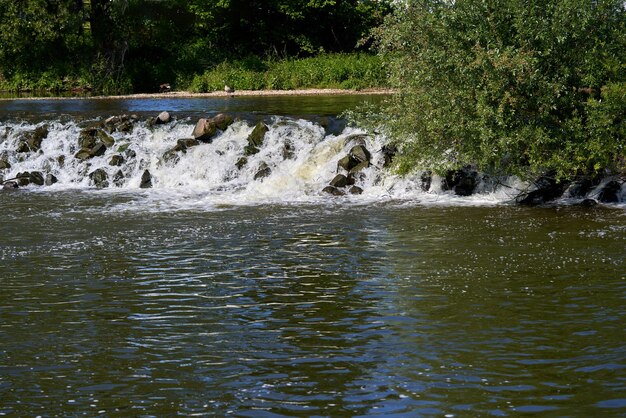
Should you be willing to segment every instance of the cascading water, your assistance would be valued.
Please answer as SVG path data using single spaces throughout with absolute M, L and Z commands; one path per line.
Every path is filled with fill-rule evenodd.
M 78 157 L 88 124 L 106 126 L 102 121 L 79 122 L 54 120 L 36 123 L 10 122 L 0 124 L 0 174 L 6 182 L 26 173 L 35 173 L 46 186 L 41 189 L 31 177 L 27 190 L 101 189 L 112 192 L 138 190 L 148 179 L 152 197 L 168 200 L 175 195 L 179 201 L 214 204 L 244 204 L 248 203 L 330 201 L 333 197 L 322 191 L 341 169 L 337 164 L 357 144 L 365 147 L 372 154 L 368 165 L 352 176 L 358 195 L 349 193 L 347 187 L 341 189 L 344 201 L 367 202 L 389 199 L 417 201 L 429 204 L 494 204 L 511 201 L 526 185 L 513 178 L 497 183 L 480 178 L 471 196 L 463 197 L 442 189 L 442 179 L 435 176 L 426 185 L 421 175 L 399 177 L 383 169 L 385 158 L 383 152 L 384 138 L 347 127 L 339 134 L 327 134 L 321 125 L 307 120 L 284 117 L 274 117 L 266 121 L 268 130 L 256 153 L 246 155 L 246 145 L 255 125 L 245 121 L 236 121 L 213 137 L 210 142 L 175 148 L 180 141 L 191 136 L 195 123 L 190 119 L 177 120 L 164 124 L 131 120 L 121 129 L 112 128 L 108 132 L 107 146 L 87 158 Z M 37 131 L 44 133 L 39 145 L 27 142 Z

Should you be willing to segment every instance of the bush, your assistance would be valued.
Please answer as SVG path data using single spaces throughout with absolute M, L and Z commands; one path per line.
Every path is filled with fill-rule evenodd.
M 565 0 L 558 2 L 543 0 L 531 3 L 515 0 L 441 2 L 437 0 L 409 0 L 396 11 L 377 32 L 377 40 L 382 56 L 389 68 L 392 86 L 401 90 L 380 112 L 362 113 L 361 121 L 385 132 L 400 148 L 399 169 L 404 172 L 416 169 L 429 169 L 441 172 L 470 163 L 487 172 L 531 177 L 543 172 L 555 171 L 561 179 L 579 174 L 592 174 L 601 170 L 624 171 L 624 83 L 626 79 L 626 24 L 624 4 L 621 0 Z

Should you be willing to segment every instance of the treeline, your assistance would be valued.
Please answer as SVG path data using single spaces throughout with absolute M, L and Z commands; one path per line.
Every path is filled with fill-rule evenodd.
M 265 60 L 315 56 L 319 54 L 352 52 L 366 49 L 369 45 L 367 36 L 371 29 L 380 24 L 392 8 L 388 0 L 75 0 L 0 0 L 0 86 L 13 89 L 44 88 L 61 90 L 88 87 L 98 92 L 139 91 L 153 91 L 164 82 L 185 88 L 190 84 L 194 76 L 227 61 L 243 61 L 250 57 Z

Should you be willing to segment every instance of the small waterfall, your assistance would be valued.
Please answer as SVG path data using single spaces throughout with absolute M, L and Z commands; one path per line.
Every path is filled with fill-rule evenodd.
M 20 177 L 17 181 L 28 190 L 56 191 L 74 189 L 101 189 L 107 191 L 137 191 L 149 185 L 152 193 L 186 195 L 215 203 L 305 202 L 334 199 L 325 189 L 338 173 L 349 174 L 338 165 L 358 144 L 368 152 L 368 162 L 350 177 L 350 185 L 330 190 L 350 201 L 367 202 L 389 199 L 415 201 L 428 204 L 496 204 L 510 201 L 528 186 L 513 177 L 497 183 L 481 176 L 469 196 L 459 196 L 445 187 L 446 179 L 421 173 L 400 177 L 383 169 L 386 157 L 384 151 L 385 138 L 348 127 L 338 134 L 327 134 L 322 126 L 309 120 L 275 117 L 265 121 L 267 129 L 262 142 L 253 152 L 248 152 L 249 138 L 255 128 L 255 124 L 239 120 L 216 132 L 210 140 L 199 143 L 191 138 L 196 122 L 189 119 L 173 120 L 168 123 L 154 124 L 155 120 L 140 121 L 133 115 L 85 122 L 52 120 L 37 123 L 17 122 L 0 122 L 0 176 L 5 182 Z M 624 187 L 618 195 L 623 202 Z M 105 144 L 94 148 L 94 142 Z M 88 153 L 85 146 L 91 147 Z

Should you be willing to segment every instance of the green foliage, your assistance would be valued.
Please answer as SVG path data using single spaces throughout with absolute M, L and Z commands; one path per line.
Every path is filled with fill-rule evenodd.
M 256 59 L 252 59 L 220 64 L 201 75 L 194 78 L 189 89 L 196 92 L 206 92 L 223 90 L 225 83 L 236 89 L 249 90 L 279 89 L 284 90 L 303 88 L 331 88 L 360 89 L 368 87 L 382 87 L 386 85 L 386 79 L 380 57 L 360 53 L 356 54 L 325 54 L 310 58 L 260 61 Z
M 391 74 L 390 83 L 401 92 L 388 102 L 383 112 L 365 111 L 360 118 L 371 127 L 383 129 L 401 149 L 398 170 L 406 172 L 420 167 L 440 171 L 470 163 L 487 172 L 514 174 L 529 177 L 545 171 L 555 171 L 561 178 L 608 169 L 614 171 L 624 171 L 624 83 L 626 79 L 626 20 L 623 2 L 618 0 L 564 0 L 557 2 L 545 0 L 529 3 L 523 0 L 460 0 L 453 2 L 430 0 L 409 0 L 388 17 L 376 35 L 381 54 Z
M 188 82 L 193 76 L 226 61 L 237 61 L 236 65 L 242 69 L 259 72 L 263 70 L 240 65 L 247 56 L 282 58 L 314 55 L 323 52 L 349 52 L 365 47 L 367 43 L 356 45 L 390 10 L 389 0 L 157 0 L 0 0 L 0 87 L 52 89 L 63 88 L 59 81 L 66 78 L 83 81 L 96 92 L 155 91 L 161 83 Z M 234 76 L 253 84 L 244 71 Z M 55 82 L 49 79 L 51 73 L 60 75 Z

